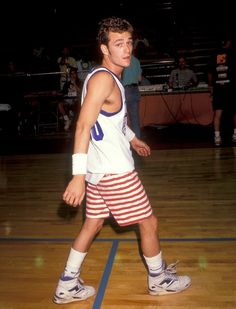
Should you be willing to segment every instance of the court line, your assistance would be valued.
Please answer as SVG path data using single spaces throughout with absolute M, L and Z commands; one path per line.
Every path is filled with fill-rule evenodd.
M 162 242 L 211 242 L 236 241 L 236 237 L 208 237 L 204 238 L 160 238 L 161 243 Z M 41 238 L 35 237 L 37 238 L 29 237 L 0 237 L 0 242 L 3 241 L 15 241 L 44 242 L 70 242 L 74 241 L 74 238 Z M 132 238 L 100 238 L 93 240 L 96 242 L 116 242 L 114 241 L 121 242 L 131 242 L 139 240 L 140 239 Z
M 110 251 L 110 252 L 102 278 L 100 282 L 96 298 L 95 299 L 92 309 L 99 309 L 101 306 L 106 288 L 110 275 L 115 257 L 116 253 L 119 243 L 119 241 L 115 240 L 113 240 L 112 247 Z
M 107 284 L 111 273 L 118 246 L 120 242 L 137 242 L 137 239 L 129 238 L 126 239 L 122 238 L 115 239 L 113 238 L 108 238 L 102 239 L 95 239 L 95 242 L 112 242 L 112 245 L 107 261 L 102 277 L 100 281 L 96 297 L 93 304 L 92 309 L 100 309 L 104 296 L 106 289 Z M 200 242 L 202 241 L 207 242 L 232 241 L 236 241 L 236 237 L 232 237 L 226 238 L 228 237 L 218 238 L 211 238 L 167 238 L 159 239 L 163 242 Z M 1 236 L 0 241 L 4 242 L 5 241 L 9 241 L 44 242 L 71 242 L 75 239 L 73 238 L 19 238 L 15 237 L 7 238 L 2 238 Z

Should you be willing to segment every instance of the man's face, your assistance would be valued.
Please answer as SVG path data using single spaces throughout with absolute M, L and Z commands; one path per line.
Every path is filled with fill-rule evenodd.
M 70 80 L 72 81 L 76 81 L 77 76 L 77 72 L 74 72 L 74 71 L 70 73 Z
M 130 65 L 132 50 L 133 52 L 133 42 L 132 35 L 128 32 L 119 33 L 113 32 L 109 32 L 109 37 L 108 46 L 104 45 L 105 49 L 105 54 L 103 50 L 103 53 L 105 57 L 107 57 L 112 64 L 119 66 L 123 68 L 127 67 Z
M 181 57 L 179 60 L 179 67 L 180 69 L 184 69 L 186 67 L 186 63 L 185 59 Z

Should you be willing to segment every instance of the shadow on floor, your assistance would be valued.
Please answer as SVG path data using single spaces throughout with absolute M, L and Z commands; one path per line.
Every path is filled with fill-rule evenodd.
M 196 148 L 215 147 L 213 141 L 213 130 L 212 126 L 207 126 L 184 124 L 174 124 L 176 125 L 162 126 L 150 126 L 142 128 L 142 139 L 149 144 L 152 150 L 157 149 L 173 149 Z M 1 144 L 0 149 L 0 155 L 21 154 L 48 153 L 72 153 L 73 149 L 73 139 L 74 133 L 70 132 L 46 132 L 46 133 L 35 135 L 32 134 L 23 136 L 0 134 L 0 140 Z M 232 146 L 231 137 L 230 132 L 226 132 L 222 147 L 228 146 Z
M 195 148 L 210 147 L 214 146 L 213 141 L 213 130 L 211 126 L 192 125 L 188 124 L 187 125 L 183 124 L 174 124 L 176 125 L 162 126 L 151 126 L 143 128 L 143 134 L 142 138 L 149 144 L 152 149 L 162 149 Z

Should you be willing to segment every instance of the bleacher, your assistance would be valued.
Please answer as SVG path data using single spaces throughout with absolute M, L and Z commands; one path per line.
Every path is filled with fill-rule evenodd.
M 184 55 L 190 68 L 194 70 L 198 78 L 199 82 L 203 82 L 207 83 L 207 69 L 210 60 L 215 50 L 219 47 L 220 37 L 215 31 L 208 29 L 208 31 L 200 27 L 197 30 L 195 26 L 192 30 L 188 28 L 188 32 L 186 35 L 181 32 L 181 36 L 176 35 L 174 46 L 175 46 L 173 54 L 164 57 L 157 55 L 155 60 L 151 52 L 149 56 L 148 52 L 145 59 L 141 59 L 140 58 L 144 76 L 153 84 L 163 84 L 167 82 L 171 71 L 176 65 L 175 61 L 179 55 Z

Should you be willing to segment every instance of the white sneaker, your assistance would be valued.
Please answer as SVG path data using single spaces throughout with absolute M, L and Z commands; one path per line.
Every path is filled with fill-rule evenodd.
M 71 109 L 69 112 L 69 117 L 72 118 L 74 117 L 74 113 Z
M 76 278 L 64 277 L 62 276 L 59 281 L 54 295 L 53 301 L 58 304 L 71 303 L 69 302 L 81 301 L 85 300 L 95 294 L 95 289 L 91 286 L 86 286 L 81 278 Z
M 65 120 L 64 125 L 64 130 L 67 131 L 68 131 L 71 125 L 71 120 L 69 119 L 67 120 Z
M 236 134 L 235 132 L 232 136 L 232 142 L 236 143 Z
M 159 275 L 154 277 L 148 276 L 148 280 L 149 294 L 152 295 L 157 295 L 161 296 L 162 295 L 178 293 L 186 289 L 191 285 L 191 281 L 190 277 L 186 276 L 180 276 L 176 275 L 176 271 L 175 268 L 176 264 L 172 264 L 162 271 Z
M 214 139 L 215 146 L 220 146 L 222 144 L 222 140 L 220 136 L 215 136 Z

